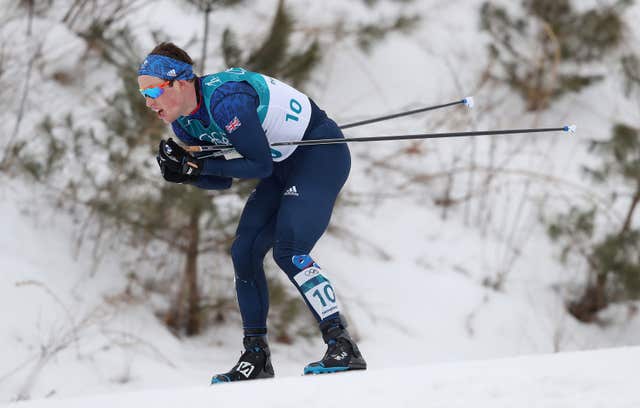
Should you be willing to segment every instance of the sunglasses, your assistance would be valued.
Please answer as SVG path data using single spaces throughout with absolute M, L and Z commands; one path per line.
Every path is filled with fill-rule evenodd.
M 161 84 L 139 89 L 140 93 L 145 97 L 148 97 L 152 99 L 155 99 L 162 95 L 164 91 L 164 88 L 170 85 L 173 81 L 166 80 L 168 81 L 166 81 L 162 83 Z

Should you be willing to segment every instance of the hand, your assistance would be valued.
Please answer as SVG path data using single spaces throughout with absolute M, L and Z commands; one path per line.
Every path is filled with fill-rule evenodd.
M 182 174 L 181 172 L 177 172 L 172 166 L 171 164 L 168 164 L 167 160 L 158 155 L 156 158 L 162 175 L 165 180 L 169 182 L 178 183 L 184 183 L 193 179 L 195 179 L 195 177 Z
M 195 177 L 200 174 L 202 167 L 202 160 L 193 157 L 184 149 L 170 138 L 166 141 L 162 140 L 159 145 L 159 150 L 157 159 L 164 176 L 167 173 L 181 174 L 185 176 L 191 176 Z M 168 179 L 166 175 L 164 179 Z

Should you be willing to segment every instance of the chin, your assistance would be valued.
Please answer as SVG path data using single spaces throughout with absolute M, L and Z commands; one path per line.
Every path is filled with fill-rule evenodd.
M 169 115 L 165 116 L 162 116 L 161 118 L 166 124 L 170 124 L 174 121 L 180 116 L 178 115 Z

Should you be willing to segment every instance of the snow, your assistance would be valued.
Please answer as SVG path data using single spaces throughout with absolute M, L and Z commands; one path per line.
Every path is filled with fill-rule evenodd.
M 634 408 L 640 405 L 640 395 L 637 391 L 637 362 L 640 358 L 640 347 L 534 356 L 525 356 L 507 359 L 425 365 L 415 365 L 391 369 L 374 369 L 366 371 L 319 376 L 291 377 L 207 386 L 161 389 L 77 398 L 50 400 L 38 400 L 8 405 L 15 408 L 63 408 L 86 407 L 99 408 L 152 406 L 156 408 L 183 406 L 258 406 L 268 408 L 345 406 L 350 407 L 411 407 L 426 406 L 436 408 L 489 408 L 534 407 L 557 408 L 563 407 L 602 408 L 607 407 Z
M 365 241 L 373 244 L 351 247 L 338 237 L 329 234 L 319 244 L 314 254 L 333 282 L 371 372 L 320 379 L 308 391 L 300 390 L 307 378 L 299 378 L 303 365 L 320 357 L 324 349 L 319 339 L 297 341 L 291 345 L 272 343 L 273 361 L 279 378 L 256 387 L 276 386 L 266 394 L 240 391 L 234 395 L 235 386 L 210 392 L 232 393 L 223 398 L 243 400 L 256 394 L 277 403 L 283 392 L 276 387 L 281 383 L 302 393 L 288 401 L 313 404 L 311 397 L 326 380 L 341 396 L 354 387 L 358 395 L 369 395 L 368 387 L 407 392 L 408 401 L 422 401 L 426 392 L 433 401 L 465 401 L 463 390 L 454 390 L 477 377 L 456 377 L 470 370 L 482 378 L 484 371 L 503 373 L 489 377 L 486 390 L 496 390 L 509 402 L 509 385 L 514 385 L 513 395 L 542 377 L 518 377 L 501 385 L 501 378 L 510 378 L 520 359 L 508 364 L 499 361 L 465 365 L 463 361 L 594 348 L 635 343 L 640 329 L 636 319 L 621 319 L 625 310 L 611 311 L 615 324 L 607 330 L 577 324 L 564 313 L 561 300 L 545 280 L 532 275 L 542 263 L 525 259 L 504 292 L 494 292 L 479 283 L 494 267 L 491 254 L 500 251 L 500 243 L 482 238 L 480 234 L 452 221 L 443 221 L 435 211 L 402 201 L 384 201 L 377 206 L 365 206 L 355 213 L 337 213 L 337 220 L 347 217 L 356 231 L 368 231 Z M 0 354 L 2 395 L 5 400 L 14 399 L 28 383 L 27 396 L 53 404 L 67 397 L 90 398 L 92 394 L 118 393 L 90 403 L 131 404 L 147 398 L 173 401 L 177 398 L 202 398 L 207 389 L 189 388 L 207 382 L 213 373 L 230 368 L 239 354 L 240 323 L 231 321 L 228 326 L 215 327 L 197 338 L 181 341 L 171 335 L 154 316 L 151 305 L 121 298 L 125 283 L 115 263 L 107 263 L 91 274 L 90 256 L 73 257 L 68 243 L 58 237 L 71 233 L 64 217 L 55 218 L 46 208 L 35 212 L 17 209 L 34 198 L 34 192 L 15 181 L 4 181 L 2 189 L 3 197 L 23 197 L 18 203 L 4 199 L 1 209 L 11 233 L 0 237 L 0 264 L 5 279 L 0 284 L 0 297 L 6 307 L 0 308 L 0 319 L 9 327 L 0 337 L 4 352 Z M 555 396 L 560 392 L 552 387 L 558 377 L 566 387 L 567 378 L 553 366 L 551 380 L 535 386 Z M 527 359 L 541 374 L 554 357 L 543 357 L 538 364 L 532 356 Z M 152 390 L 180 388 L 174 398 L 162 391 L 157 397 Z M 41 358 L 43 349 L 51 350 L 58 346 L 65 346 L 47 359 Z M 468 391 L 473 401 L 484 393 L 480 385 Z M 359 382 L 352 387 L 341 384 L 346 377 Z M 392 382 L 414 377 L 418 379 L 405 385 Z M 617 354 L 638 353 L 636 349 L 621 349 Z M 545 267 L 554 267 L 553 259 L 547 259 Z M 375 218 L 377 228 L 366 228 Z M 615 361 L 607 373 L 617 371 Z M 119 394 L 145 390 L 141 393 Z
M 307 88 L 316 101 L 341 123 L 474 95 L 475 109 L 461 107 L 348 131 L 348 136 L 509 128 L 513 127 L 578 125 L 577 134 L 421 142 L 424 156 L 413 158 L 403 155 L 388 168 L 371 164 L 371 159 L 392 157 L 407 144 L 352 145 L 353 168 L 331 226 L 348 226 L 356 237 L 345 236 L 340 229 L 322 238 L 312 254 L 333 281 L 338 297 L 370 368 L 367 372 L 301 378 L 302 366 L 320 357 L 325 349 L 319 338 L 297 338 L 293 344 L 271 343 L 277 379 L 208 388 L 210 375 L 231 368 L 239 355 L 241 332 L 237 315 L 192 339 L 175 338 L 155 315 L 161 299 L 126 290 L 129 284 L 120 259 L 128 251 L 114 242 L 98 264 L 93 261 L 91 245 L 78 245 L 73 219 L 51 207 L 53 192 L 0 173 L 0 322 L 0 402 L 32 397 L 33 401 L 10 403 L 15 407 L 181 405 L 325 406 L 339 403 L 356 406 L 505 407 L 640 407 L 640 393 L 634 392 L 639 358 L 640 318 L 632 305 L 610 307 L 603 315 L 609 326 L 581 325 L 565 312 L 566 288 L 581 282 L 580 268 L 560 265 L 538 219 L 541 208 L 551 211 L 594 194 L 578 171 L 587 158 L 583 141 L 607 136 L 612 121 L 638 122 L 637 104 L 620 97 L 620 84 L 608 80 L 577 95 L 568 96 L 543 115 L 523 115 L 520 99 L 476 85 L 478 71 L 485 63 L 486 36 L 478 32 L 475 9 L 481 1 L 425 0 L 407 4 L 407 10 L 423 12 L 425 24 L 412 38 L 394 35 L 365 55 L 344 43 L 329 48 L 324 64 Z M 84 50 L 77 36 L 54 19 L 37 19 L 34 26 L 39 38 L 30 42 L 24 36 L 24 21 L 18 19 L 0 28 L 0 38 L 25 46 L 21 53 L 13 49 L 7 65 L 12 78 L 20 78 L 37 41 L 46 40 L 41 65 L 33 74 L 40 93 L 56 97 L 56 104 L 45 104 L 25 119 L 20 136 L 33 132 L 41 113 L 54 113 L 58 107 L 73 107 L 79 121 L 98 127 L 95 117 L 102 103 L 94 90 L 99 83 L 108 92 L 116 73 L 95 68 L 87 83 L 64 87 L 49 78 L 57 72 L 80 70 Z M 410 180 L 405 170 L 428 175 L 454 167 L 465 169 L 471 160 L 480 168 L 503 164 L 499 189 L 446 212 L 433 202 L 446 188 L 446 178 Z M 201 23 L 200 15 L 174 1 L 165 0 L 137 10 L 131 17 L 141 45 L 152 48 L 151 30 L 164 30 L 198 57 L 199 46 L 191 41 Z M 228 9 L 215 16 L 239 33 L 257 41 L 261 34 L 254 29 L 272 14 L 275 1 L 251 2 L 256 10 Z M 290 2 L 298 15 L 320 24 L 351 13 L 362 13 L 364 5 L 333 0 L 325 2 Z M 214 288 L 218 293 L 233 294 L 233 272 L 228 258 L 203 259 L 206 268 L 217 269 L 227 278 Z M 484 172 L 461 171 L 451 187 L 452 197 L 464 196 L 469 185 L 479 189 Z M 17 108 L 0 110 L 1 134 L 11 134 Z M 2 103 L 19 99 L 22 82 L 1 80 L 8 97 Z M 557 178 L 553 188 L 521 176 L 524 172 Z M 207 61 L 208 72 L 221 67 L 222 58 L 214 52 Z M 287 281 L 267 255 L 268 276 Z M 219 38 L 226 25 L 213 23 L 211 38 Z M 504 285 L 497 291 L 488 284 L 503 275 Z M 242 205 L 231 197 L 230 208 Z M 39 103 L 33 93 L 27 104 Z M 535 199 L 548 195 L 544 205 Z

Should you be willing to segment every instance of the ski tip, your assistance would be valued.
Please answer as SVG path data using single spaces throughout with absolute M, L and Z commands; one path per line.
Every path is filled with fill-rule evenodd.
M 469 107 L 469 108 L 473 108 L 474 106 L 474 100 L 473 96 L 468 96 L 462 100 L 462 103 Z
M 567 125 L 562 129 L 566 132 L 573 133 L 575 133 L 577 128 L 576 125 Z

